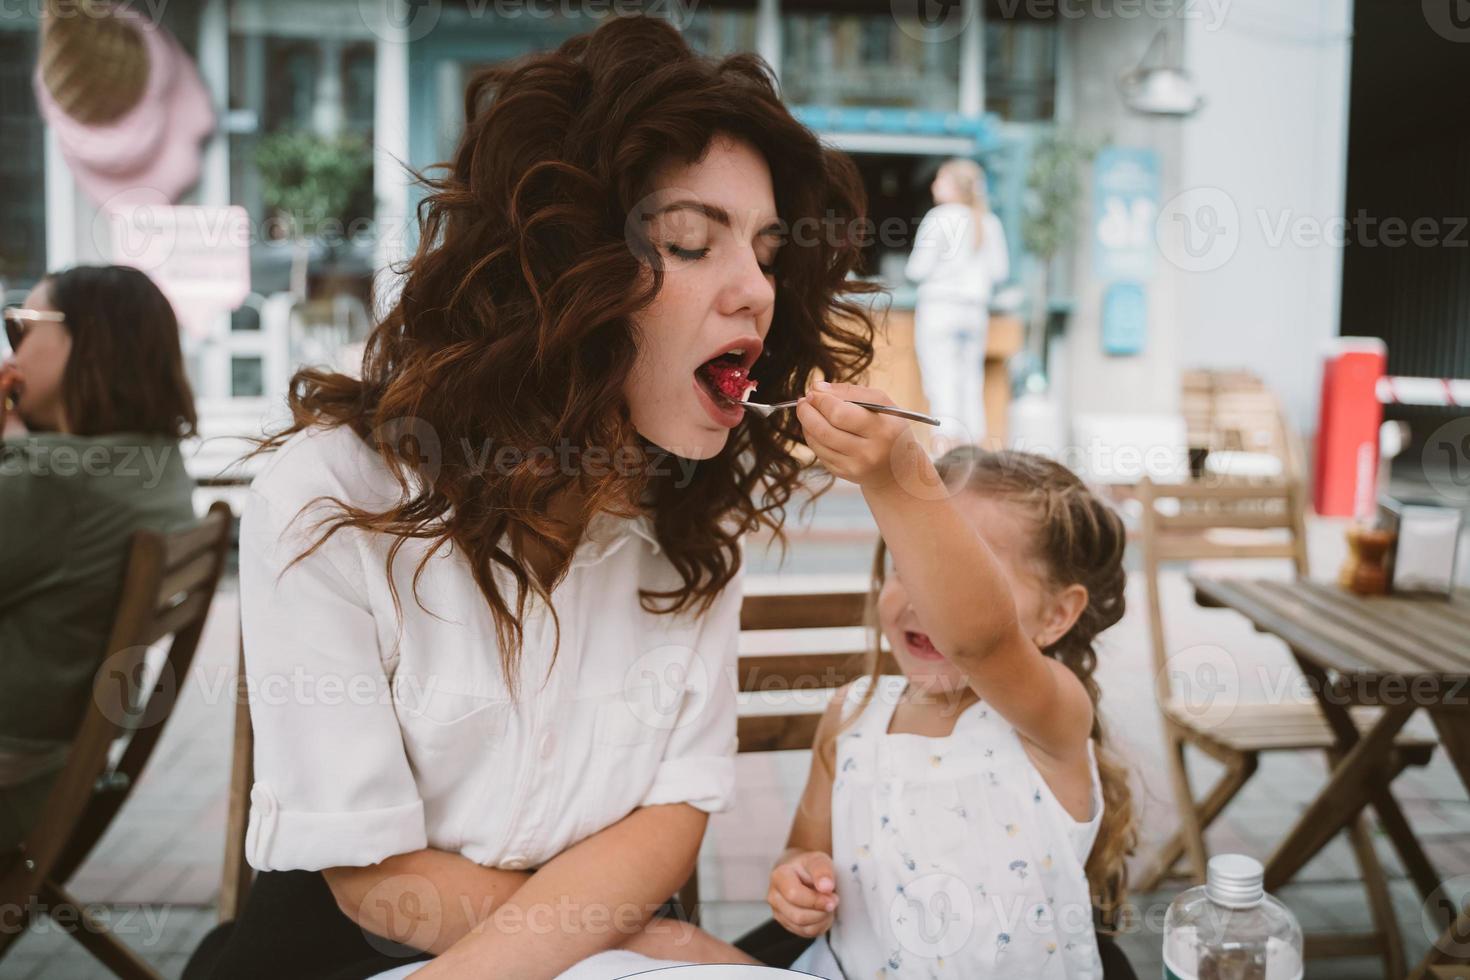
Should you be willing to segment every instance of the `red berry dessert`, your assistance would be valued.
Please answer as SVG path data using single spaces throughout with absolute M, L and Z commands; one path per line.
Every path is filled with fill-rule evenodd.
M 737 353 L 713 359 L 700 367 L 700 376 L 710 389 L 732 402 L 744 402 L 749 392 L 757 388 L 757 383 L 749 379 L 747 369 L 740 365 L 741 358 Z

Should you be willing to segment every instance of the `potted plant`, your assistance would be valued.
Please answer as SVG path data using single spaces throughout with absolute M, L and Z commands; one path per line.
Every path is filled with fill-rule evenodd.
M 372 214 L 372 152 L 365 140 L 353 135 L 327 136 L 295 130 L 275 133 L 262 138 L 255 151 L 255 164 L 261 176 L 264 203 L 271 212 L 272 224 L 294 243 L 290 291 L 299 300 L 305 300 L 307 264 L 311 241 L 320 241 L 329 256 L 334 255 L 352 218 Z
M 1054 132 L 1041 138 L 1033 148 L 1027 179 L 1027 192 L 1022 234 L 1025 247 L 1037 260 L 1037 273 L 1034 287 L 1030 333 L 1033 357 L 1044 373 L 1050 311 L 1050 287 L 1058 256 L 1073 245 L 1078 227 L 1083 172 L 1097 152 L 1097 144 L 1065 133 Z

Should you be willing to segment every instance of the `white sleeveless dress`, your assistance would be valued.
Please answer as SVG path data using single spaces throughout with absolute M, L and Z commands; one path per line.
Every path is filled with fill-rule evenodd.
M 1080 823 L 1065 810 L 1031 762 L 1015 729 L 982 701 L 966 708 L 947 737 L 887 733 L 891 717 L 907 680 L 886 674 L 858 720 L 838 736 L 832 802 L 832 839 L 839 905 L 832 930 L 801 955 L 791 969 L 834 980 L 1038 978 L 1100 980 L 1102 973 L 1084 867 L 1100 826 L 1103 804 L 1094 748 L 1089 742 L 1092 778 L 1092 819 Z M 870 680 L 855 681 L 842 710 L 844 719 L 855 711 Z

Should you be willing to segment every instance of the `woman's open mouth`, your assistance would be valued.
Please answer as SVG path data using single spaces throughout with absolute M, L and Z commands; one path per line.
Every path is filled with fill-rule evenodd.
M 910 654 L 918 659 L 934 661 L 945 659 L 943 654 L 934 647 L 927 634 L 914 631 L 906 631 L 904 634 L 905 644 Z
M 746 364 L 746 351 L 736 347 L 702 364 L 695 372 L 695 388 L 702 396 L 706 409 L 717 423 L 732 428 L 743 418 L 744 410 L 741 404 L 758 385 L 750 380 Z

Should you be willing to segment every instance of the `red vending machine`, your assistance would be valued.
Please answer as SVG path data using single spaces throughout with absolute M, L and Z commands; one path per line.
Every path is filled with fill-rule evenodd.
M 1379 431 L 1382 420 L 1382 409 L 1377 392 L 1378 381 L 1386 374 L 1386 345 L 1377 338 L 1338 338 L 1328 346 L 1323 370 L 1315 468 L 1314 501 L 1316 512 L 1325 516 L 1372 516 L 1376 506 Z

